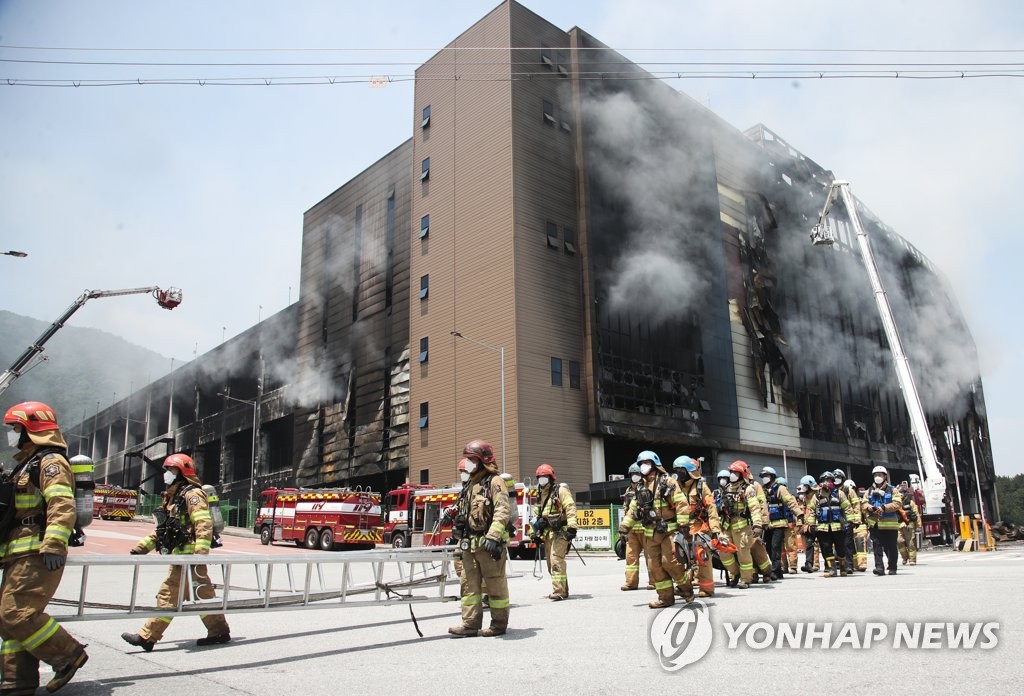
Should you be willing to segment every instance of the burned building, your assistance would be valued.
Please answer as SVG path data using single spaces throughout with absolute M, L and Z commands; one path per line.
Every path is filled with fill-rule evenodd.
M 148 388 L 155 403 L 172 391 L 177 414 L 193 409 L 194 419 L 163 431 L 234 493 L 275 482 L 309 486 L 450 483 L 464 442 L 479 437 L 491 442 L 502 466 L 522 480 L 544 461 L 585 498 L 611 500 L 616 482 L 641 449 L 654 449 L 668 466 L 680 454 L 704 458 L 705 476 L 737 459 L 774 467 L 791 479 L 840 467 L 865 484 L 872 466 L 883 463 L 897 482 L 917 471 L 915 444 L 871 291 L 841 209 L 832 216 L 837 243 L 830 249 L 814 248 L 807 239 L 834 176 L 760 124 L 743 133 L 578 28 L 562 30 L 512 0 L 502 3 L 417 69 L 410 138 L 305 213 L 300 296 L 296 304 L 269 320 L 289 329 L 267 329 L 283 342 L 258 341 L 261 326 L 247 332 L 248 357 L 233 364 L 242 376 L 225 401 L 222 379 L 190 392 L 188 373 L 204 374 L 220 347 Z M 910 356 L 941 462 L 957 459 L 966 510 L 977 510 L 975 460 L 986 505 L 992 504 L 994 471 L 977 356 L 959 308 L 941 276 L 924 256 L 865 208 L 861 209 Z M 110 464 L 124 454 L 115 447 L 95 451 Z M 159 438 L 148 431 L 129 453 Z

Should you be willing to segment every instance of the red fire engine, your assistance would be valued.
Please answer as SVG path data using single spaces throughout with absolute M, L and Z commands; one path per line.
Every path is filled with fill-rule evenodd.
M 111 485 L 99 483 L 95 485 L 93 501 L 93 516 L 106 520 L 115 519 L 130 521 L 134 518 L 137 508 L 138 494 L 137 490 L 125 489 Z
M 384 543 L 391 543 L 393 547 L 400 548 L 411 546 L 443 546 L 452 534 L 452 523 L 444 524 L 444 510 L 455 505 L 461 490 L 461 486 L 438 488 L 425 485 L 406 484 L 389 492 L 385 500 Z M 516 487 L 518 518 L 515 533 L 511 535 L 508 544 L 509 553 L 512 558 L 518 558 L 530 552 L 536 546 L 523 537 L 524 521 L 529 516 L 532 502 L 524 485 L 517 482 Z
M 330 550 L 338 546 L 348 549 L 367 549 L 382 541 L 380 495 L 374 491 L 355 489 L 320 489 L 270 488 L 260 493 L 260 506 L 254 525 L 254 533 L 259 535 L 262 544 L 267 545 L 274 541 L 290 541 L 310 549 Z

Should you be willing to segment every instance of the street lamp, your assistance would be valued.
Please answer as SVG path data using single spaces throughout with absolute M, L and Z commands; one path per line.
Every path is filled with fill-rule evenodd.
M 253 500 L 254 492 L 254 486 L 258 460 L 258 451 L 257 446 L 258 438 L 258 408 L 259 404 L 258 400 L 251 400 L 234 397 L 218 391 L 217 395 L 230 400 L 251 405 L 253 406 L 253 428 L 252 451 L 252 468 L 250 481 L 249 500 Z
M 18 251 L 11 250 L 11 251 L 0 252 L 0 255 L 7 255 L 15 257 L 22 258 L 27 257 L 28 254 L 26 252 Z
M 467 336 L 454 329 L 449 333 L 454 337 L 464 339 L 476 345 L 499 353 L 500 361 L 500 383 L 501 405 L 501 426 L 502 472 L 504 473 L 506 469 L 506 440 L 505 417 L 505 381 L 504 358 L 504 348 L 501 346 L 496 346 Z

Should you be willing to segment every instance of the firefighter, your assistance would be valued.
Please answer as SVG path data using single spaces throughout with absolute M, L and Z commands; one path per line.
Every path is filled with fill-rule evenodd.
M 453 534 L 449 538 L 448 543 L 456 546 L 463 536 L 464 530 L 464 521 L 460 522 L 457 517 L 459 506 L 458 502 L 468 493 L 468 483 L 471 476 L 470 472 L 472 464 L 469 459 L 463 458 L 458 463 L 457 468 L 462 486 L 458 501 L 445 511 L 445 517 L 443 524 L 453 524 Z M 453 554 L 455 571 L 460 581 L 460 597 L 466 595 L 466 582 L 463 570 L 462 553 L 461 549 L 456 548 Z
M 821 553 L 825 561 L 825 577 L 848 576 L 845 561 L 845 529 L 853 520 L 849 502 L 845 497 L 841 497 L 835 485 L 834 474 L 831 470 L 819 475 L 819 486 L 810 502 L 808 517 L 814 526 L 815 537 L 820 546 Z
M 644 531 L 642 522 L 638 520 L 633 520 L 629 532 L 624 536 L 620 534 L 620 538 L 625 539 L 625 583 L 619 588 L 623 591 L 638 590 L 639 584 L 640 556 L 643 552 L 644 542 Z M 628 511 L 630 504 L 635 496 L 637 488 L 642 485 L 643 477 L 640 472 L 640 466 L 634 463 L 629 466 L 628 471 L 630 482 L 623 496 L 623 508 Z M 648 578 L 651 578 L 649 559 L 645 554 L 645 561 L 648 567 Z M 651 590 L 655 589 L 653 584 L 648 584 L 646 589 Z
M 67 545 L 76 524 L 75 482 L 67 455 L 67 447 L 52 409 L 39 402 L 22 402 L 7 410 L 3 423 L 12 427 L 8 434 L 8 445 L 17 451 L 14 457 L 16 464 L 9 478 L 4 477 L 4 503 L 13 507 L 13 517 L 0 538 L 0 562 L 3 566 L 3 578 L 0 590 L 0 635 L 2 639 L 0 694 L 34 694 L 39 682 L 39 661 L 45 662 L 53 668 L 54 675 L 45 688 L 51 693 L 65 685 L 88 660 L 84 645 L 78 642 L 45 611 L 61 580 L 68 551 Z
M 898 488 L 902 499 L 901 518 L 899 527 L 898 548 L 903 564 L 916 565 L 917 550 L 916 545 L 916 531 L 921 528 L 921 516 L 920 511 L 906 482 L 902 482 Z
M 764 543 L 761 532 L 754 535 L 750 549 L 754 565 L 761 574 L 765 583 L 770 582 L 774 577 L 772 569 L 773 565 Z M 760 481 L 754 479 L 747 463 L 741 460 L 733 463 L 741 465 L 743 480 L 754 489 L 757 500 L 761 508 L 761 518 L 767 523 L 769 512 L 766 492 Z M 751 582 L 757 582 L 756 572 Z M 730 466 L 730 471 L 734 470 Z
M 554 469 L 550 464 L 542 463 L 536 470 L 538 489 L 537 497 L 538 503 L 533 510 L 533 519 L 531 526 L 533 533 L 542 535 L 546 551 L 548 570 L 552 583 L 552 591 L 547 598 L 553 601 L 560 601 L 569 598 L 567 567 L 565 558 L 577 533 L 576 505 L 568 485 L 564 483 L 557 483 Z
M 619 534 L 627 534 L 631 529 L 634 521 L 641 521 L 644 531 L 644 551 L 648 558 L 649 569 L 654 582 L 657 598 L 649 603 L 649 608 L 662 608 L 674 605 L 673 572 L 682 581 L 684 573 L 675 558 L 673 537 L 682 520 L 686 519 L 687 510 L 683 494 L 677 482 L 664 469 L 657 454 L 652 451 L 641 451 L 635 463 L 639 466 L 642 477 L 641 483 L 626 515 L 619 527 Z M 692 600 L 692 595 L 683 599 Z M 673 563 L 678 569 L 672 567 Z
M 856 507 L 860 517 L 860 523 L 853 529 L 854 543 L 854 571 L 859 572 L 865 572 L 867 568 L 867 543 L 868 535 L 866 507 L 862 496 L 862 492 L 857 489 L 855 482 L 851 479 L 846 479 L 845 485 L 850 495 L 849 498 L 852 506 Z
M 754 488 L 744 477 L 744 473 L 749 473 L 745 462 L 738 460 L 729 465 L 729 482 L 723 494 L 724 515 L 727 519 L 727 532 L 730 540 L 737 548 L 736 554 L 739 567 L 739 577 L 735 587 L 746 590 L 753 581 L 754 563 L 751 551 L 755 538 L 760 538 L 765 522 L 761 506 Z M 728 566 L 723 557 L 723 565 Z
M 713 493 L 702 479 L 699 462 L 688 456 L 681 456 L 674 461 L 673 468 L 680 475 L 682 492 L 685 496 L 688 510 L 686 523 L 689 533 L 693 536 L 702 533 L 708 534 L 715 540 L 721 535 L 721 527 Z M 698 596 L 704 598 L 713 596 L 715 587 L 713 574 L 712 559 L 708 556 L 706 564 L 697 564 Z M 679 531 L 686 533 L 687 529 L 684 525 Z
M 155 549 L 162 554 L 180 555 L 185 554 L 208 555 L 213 541 L 213 526 L 206 493 L 198 476 L 193 459 L 186 454 L 176 453 L 167 457 L 163 462 L 165 490 L 161 505 L 153 514 L 158 522 L 156 530 L 139 541 L 129 552 L 134 555 L 144 555 Z M 120 636 L 128 643 L 150 653 L 172 622 L 172 617 L 156 617 L 148 619 L 138 633 L 124 633 Z M 156 596 L 158 608 L 176 608 L 180 591 L 183 599 L 189 599 L 189 584 L 181 591 L 183 565 L 172 565 Z M 197 646 L 208 646 L 230 642 L 230 628 L 223 614 L 206 614 L 199 616 L 207 630 L 207 636 L 197 640 Z M 206 565 L 194 565 L 191 569 L 191 584 L 198 599 L 211 599 L 216 595 Z
M 845 567 L 848 574 L 852 574 L 854 570 L 855 554 L 855 532 L 862 522 L 860 507 L 855 489 L 850 489 L 846 484 L 846 473 L 840 468 L 836 468 L 833 472 L 836 490 L 841 498 L 846 498 L 850 512 L 850 523 L 844 531 L 844 551 Z
M 897 539 L 899 532 L 899 512 L 902 507 L 902 498 L 898 490 L 889 483 L 887 469 L 883 466 L 876 466 L 872 471 L 873 483 L 863 496 L 867 507 L 869 533 L 872 542 L 875 566 L 873 573 L 879 577 L 885 574 L 883 563 L 883 550 L 888 562 L 888 573 L 894 576 L 897 572 Z
M 784 577 L 781 566 L 782 558 L 785 552 L 785 537 L 789 526 L 785 510 L 789 511 L 793 517 L 802 523 L 803 509 L 786 487 L 778 482 L 777 471 L 772 467 L 766 466 L 760 472 L 761 482 L 766 491 L 766 499 L 768 506 L 768 523 L 765 538 L 771 562 L 771 579 L 780 580 Z
M 813 517 L 809 511 L 810 503 L 816 494 L 817 482 L 813 476 L 805 475 L 801 479 L 797 489 L 799 500 L 805 510 L 805 516 L 804 523 L 801 528 L 804 537 L 805 555 L 805 561 L 801 569 L 804 573 L 813 573 L 820 569 L 820 553 L 815 553 L 817 543 L 814 532 Z
M 798 525 L 795 517 L 787 506 L 784 510 L 787 522 L 786 532 L 784 538 L 784 552 L 780 559 L 782 569 L 783 573 L 798 574 L 798 551 L 797 538 L 799 525 Z M 779 477 L 777 480 L 780 485 L 784 486 L 788 489 L 789 486 L 788 481 L 785 477 Z M 803 508 L 803 506 L 801 498 L 794 493 L 794 496 Z
M 463 555 L 464 590 L 461 598 L 462 624 L 449 628 L 449 633 L 456 637 L 475 636 L 498 636 L 506 633 L 509 615 L 509 598 L 506 574 L 506 556 L 503 548 L 507 533 L 507 525 L 511 514 L 506 486 L 500 477 L 492 446 L 484 440 L 473 440 L 464 447 L 463 455 L 470 460 L 468 488 L 465 496 L 460 496 L 457 522 L 463 525 L 464 535 L 459 544 Z M 482 630 L 481 584 L 485 580 L 489 592 L 490 626 Z
M 719 518 L 723 536 L 729 537 L 729 531 L 731 519 L 731 508 L 727 503 L 726 491 L 730 482 L 730 471 L 722 469 L 717 473 L 718 487 L 713 492 L 716 508 Z M 735 587 L 740 577 L 739 567 L 736 554 L 719 551 L 719 558 L 726 573 L 726 584 L 730 587 Z

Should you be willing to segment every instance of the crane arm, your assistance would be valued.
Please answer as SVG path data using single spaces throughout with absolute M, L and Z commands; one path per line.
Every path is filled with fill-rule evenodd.
M 181 303 L 182 295 L 180 289 L 170 288 L 165 291 L 156 286 L 112 290 L 86 290 L 53 322 L 43 332 L 15 361 L 11 366 L 0 375 L 0 395 L 4 392 L 24 371 L 35 357 L 44 350 L 44 346 L 57 331 L 62 328 L 72 315 L 76 312 L 90 299 L 147 293 L 152 293 L 160 306 L 166 309 L 172 309 Z

